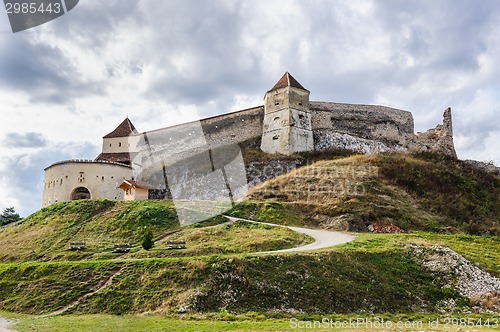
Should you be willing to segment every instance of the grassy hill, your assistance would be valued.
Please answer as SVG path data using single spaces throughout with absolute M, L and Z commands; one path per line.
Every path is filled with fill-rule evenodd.
M 498 178 L 476 170 L 460 161 L 428 155 L 322 156 L 300 155 L 292 158 L 302 158 L 310 164 L 252 189 L 246 201 L 233 208 L 228 214 L 271 223 L 341 230 L 366 231 L 369 224 L 375 221 L 393 223 L 410 232 L 406 234 L 359 234 L 354 242 L 314 252 L 261 254 L 255 252 L 281 249 L 307 243 L 312 239 L 284 228 L 246 222 L 229 223 L 227 218 L 220 216 L 181 229 L 171 201 L 121 202 L 94 200 L 59 203 L 39 211 L 21 222 L 0 231 L 0 310 L 37 314 L 48 313 L 67 307 L 67 313 L 90 314 L 154 313 L 176 315 L 181 311 L 189 315 L 217 313 L 230 318 L 232 314 L 264 315 L 282 317 L 350 313 L 438 313 L 454 302 L 457 310 L 469 310 L 472 301 L 446 285 L 456 282 L 454 273 L 430 271 L 415 254 L 413 248 L 449 247 L 492 275 L 500 277 L 499 188 Z M 156 243 L 154 250 L 146 251 L 139 246 L 145 227 L 152 228 Z M 184 240 L 188 243 L 186 250 L 167 250 L 167 239 Z M 134 246 L 129 254 L 112 254 L 115 243 L 130 243 Z M 68 246 L 71 241 L 86 241 L 87 247 L 81 251 L 69 251 Z
M 447 275 L 443 273 L 433 273 L 423 268 L 406 244 L 416 244 L 426 246 L 439 244 L 451 247 L 495 275 L 500 276 L 499 238 L 487 237 L 425 234 L 393 235 L 366 234 L 351 243 L 319 252 L 270 254 L 265 255 L 247 254 L 214 255 L 193 257 L 110 260 L 95 260 L 60 262 L 33 262 L 9 264 L 0 264 L 0 310 L 38 314 L 52 312 L 102 287 L 115 275 L 112 281 L 105 289 L 82 300 L 68 312 L 75 313 L 103 313 L 116 314 L 149 312 L 176 314 L 181 307 L 190 313 L 227 311 L 231 313 L 244 313 L 252 311 L 273 315 L 352 313 L 387 313 L 435 312 L 452 299 L 460 308 L 469 305 L 469 300 L 452 289 L 445 287 Z
M 248 200 L 233 210 L 232 215 L 262 221 L 295 225 L 305 225 L 330 229 L 357 231 L 367 231 L 367 226 L 376 221 L 392 223 L 408 231 L 417 230 L 436 232 L 461 232 L 480 235 L 500 235 L 500 178 L 478 170 L 461 161 L 433 155 L 423 155 L 411 156 L 403 154 L 369 156 L 361 155 L 318 161 L 289 173 L 268 181 L 252 189 Z
M 118 256 L 112 253 L 115 244 L 130 243 L 133 247 L 130 253 L 120 256 L 121 258 L 142 257 L 170 257 L 182 255 L 190 256 L 204 254 L 250 252 L 289 248 L 311 241 L 307 237 L 284 228 L 240 222 L 234 224 L 210 228 L 208 226 L 229 222 L 227 218 L 220 215 L 190 227 L 181 228 L 172 201 L 148 201 L 120 202 L 105 200 L 85 200 L 59 203 L 42 209 L 18 223 L 0 231 L 0 260 L 4 262 L 29 261 L 76 260 L 85 259 L 112 259 Z M 156 240 L 155 248 L 147 253 L 140 245 L 145 227 L 151 227 Z M 187 241 L 187 249 L 181 251 L 167 250 L 167 240 L 182 240 Z M 70 243 L 83 241 L 87 243 L 84 250 L 73 251 L 69 250 Z

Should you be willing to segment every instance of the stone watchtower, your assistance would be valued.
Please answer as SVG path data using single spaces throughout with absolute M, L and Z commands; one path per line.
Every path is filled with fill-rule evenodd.
M 288 155 L 298 152 L 310 151 L 314 150 L 314 146 L 311 119 L 311 114 L 309 106 L 309 98 L 310 92 L 303 87 L 300 83 L 287 72 L 286 72 L 273 88 L 267 92 L 264 98 L 264 114 L 263 131 L 261 145 L 261 150 L 267 153 L 278 153 Z

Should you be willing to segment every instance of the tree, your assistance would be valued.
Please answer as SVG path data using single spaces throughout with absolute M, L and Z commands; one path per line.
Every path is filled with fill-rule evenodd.
M 150 250 L 154 245 L 153 234 L 152 230 L 148 227 L 145 231 L 143 235 L 142 246 L 145 250 Z
M 15 211 L 14 207 L 8 207 L 10 208 L 5 208 L 2 214 L 0 214 L 0 226 L 16 222 L 22 219 L 19 214 Z

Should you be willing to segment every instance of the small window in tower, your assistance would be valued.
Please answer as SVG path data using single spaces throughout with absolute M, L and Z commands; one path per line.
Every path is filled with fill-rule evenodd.
M 119 141 L 118 146 L 121 147 L 122 145 L 121 141 L 120 143 Z
M 112 144 L 110 142 L 109 146 L 112 147 Z
M 101 180 L 104 181 L 104 177 L 103 175 Z
M 299 119 L 301 119 L 301 121 L 304 117 L 304 115 L 300 114 L 299 115 Z
M 275 106 L 279 105 L 279 101 L 275 100 L 277 101 L 274 102 Z
M 63 183 L 63 179 L 61 178 L 60 183 L 61 187 Z
M 274 137 L 273 135 L 273 140 L 278 140 L 279 139 L 279 135 L 275 135 Z
M 279 117 L 275 117 L 274 120 L 275 121 L 279 121 L 280 118 Z

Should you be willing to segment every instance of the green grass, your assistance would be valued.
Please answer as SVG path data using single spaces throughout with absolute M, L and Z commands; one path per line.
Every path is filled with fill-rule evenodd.
M 292 331 L 305 330 L 292 327 L 299 324 L 296 322 L 292 322 L 288 319 L 267 318 L 263 316 L 259 317 L 254 313 L 249 313 L 239 316 L 224 314 L 209 317 L 205 316 L 192 317 L 178 316 L 161 316 L 155 315 L 139 316 L 82 315 L 63 316 L 39 319 L 32 317 L 21 317 L 19 323 L 14 326 L 18 331 L 60 332 L 77 330 L 83 332 L 101 332 L 128 331 L 132 332 L 143 331 L 153 332 L 158 331 L 186 332 L 205 331 Z M 383 315 L 377 317 L 394 324 L 400 322 L 423 326 L 420 330 L 428 331 L 429 322 L 438 322 L 438 328 L 433 328 L 432 331 L 449 331 L 450 328 L 445 329 L 445 321 L 444 317 L 417 314 L 412 316 L 404 315 Z M 349 322 L 349 320 L 365 319 L 374 321 L 376 317 L 370 316 L 337 316 L 298 317 L 302 324 L 312 324 L 323 319 L 331 319 L 335 322 Z M 327 330 L 344 331 L 373 331 L 360 324 L 360 328 L 336 329 L 312 328 L 307 331 L 323 331 Z M 470 319 L 471 323 L 479 324 L 478 315 L 458 315 L 458 318 Z M 484 331 L 497 331 L 499 329 L 475 326 L 473 330 Z M 489 318 L 493 327 L 494 315 L 482 315 L 482 322 Z M 397 331 L 416 331 L 412 327 L 399 329 Z M 457 330 L 456 326 L 451 330 Z
M 124 243 L 139 244 L 146 226 L 150 226 L 155 235 L 161 237 L 180 229 L 172 202 L 168 201 L 128 202 L 118 202 L 106 200 L 86 200 L 58 203 L 42 209 L 15 225 L 0 231 L 0 260 L 4 261 L 51 260 L 65 260 L 88 259 L 95 253 L 112 251 L 114 244 Z M 69 243 L 83 241 L 87 243 L 84 251 L 69 251 Z
M 290 311 L 304 313 L 298 318 L 309 319 L 323 315 L 364 313 L 413 315 L 418 312 L 437 313 L 442 302 L 452 299 L 466 311 L 469 300 L 450 289 L 442 287 L 446 277 L 423 269 L 406 244 L 427 246 L 440 245 L 447 246 L 496 276 L 500 276 L 500 241 L 497 235 L 499 217 L 498 180 L 468 168 L 458 161 L 427 156 L 388 155 L 384 156 L 356 156 L 340 159 L 335 156 L 315 164 L 323 173 L 310 176 L 311 165 L 270 181 L 252 192 L 252 198 L 229 211 L 229 215 L 278 224 L 336 229 L 363 230 L 373 221 L 383 221 L 393 223 L 415 233 L 398 235 L 361 234 L 354 242 L 314 252 L 286 253 L 258 255 L 250 252 L 282 249 L 307 243 L 310 239 L 284 228 L 246 222 L 223 224 L 228 220 L 222 216 L 181 228 L 171 201 L 121 202 L 98 200 L 59 203 L 41 210 L 17 224 L 0 231 L 0 294 L 0 310 L 36 314 L 52 312 L 101 287 L 114 272 L 121 271 L 107 288 L 84 299 L 67 313 L 81 315 L 97 314 L 121 315 L 112 326 L 150 330 L 167 325 L 180 330 L 219 329 L 237 330 L 258 329 L 256 322 L 264 329 L 286 329 L 286 321 L 263 319 L 290 317 Z M 140 317 L 123 315 L 148 312 L 167 315 L 174 315 L 181 307 L 187 309 L 186 318 L 204 313 L 206 319 L 192 321 L 180 319 L 175 323 L 157 316 Z M 49 330 L 65 329 L 76 316 L 37 320 Z M 148 253 L 139 247 L 145 227 L 152 229 L 157 244 Z M 364 189 L 357 193 L 318 190 L 338 183 L 349 183 Z M 81 316 L 82 331 L 103 324 L 100 316 Z M 117 255 L 110 252 L 115 243 L 131 243 L 134 247 L 128 255 Z M 169 239 L 187 241 L 186 250 L 168 250 L 165 243 Z M 68 244 L 73 241 L 85 241 L 88 247 L 82 251 L 68 251 Z M 301 155 L 303 161 L 326 157 Z M 431 232 L 459 232 L 453 235 L 437 234 Z M 464 233 L 483 234 L 476 237 Z M 368 166 L 369 174 L 362 173 Z
M 37 263 L 1 266 L 0 274 L 1 294 L 0 309 L 17 312 L 41 313 L 56 310 L 94 288 L 107 275 L 119 268 L 123 269 L 110 286 L 80 303 L 71 312 L 120 314 L 149 311 L 175 312 L 181 305 L 195 312 L 214 312 L 221 308 L 240 313 L 250 311 L 266 312 L 288 308 L 313 313 L 346 313 L 367 310 L 375 312 L 408 312 L 422 310 L 421 305 L 425 302 L 425 310 L 433 311 L 439 301 L 452 298 L 460 303 L 464 300 L 455 292 L 440 287 L 438 278 L 430 273 L 422 270 L 405 250 L 378 252 L 351 251 L 253 256 L 230 256 L 226 257 L 204 256 L 188 259 L 154 259 L 114 262 Z M 421 299 L 416 304 L 415 298 Z
M 217 254 L 227 254 L 257 252 L 285 249 L 307 244 L 313 242 L 313 239 L 303 234 L 295 232 L 285 227 L 277 227 L 243 221 L 236 221 L 238 222 L 228 224 L 202 228 L 196 227 L 185 229 L 166 238 L 160 242 L 156 242 L 154 248 L 148 252 L 142 251 L 134 252 L 122 257 L 127 258 L 164 257 L 189 256 L 195 256 Z M 168 246 L 167 242 L 171 240 L 175 241 L 184 240 L 186 243 L 186 248 L 181 250 L 167 250 Z
M 124 259 L 118 260 L 0 264 L 0 310 L 38 314 L 52 312 L 99 287 L 114 272 L 122 270 L 110 286 L 88 298 L 72 309 L 70 313 L 87 314 L 99 313 L 119 314 L 150 312 L 175 313 L 182 305 L 189 313 L 227 311 L 242 314 L 251 311 L 267 314 L 285 309 L 299 310 L 309 315 L 359 312 L 390 313 L 434 312 L 442 300 L 453 299 L 461 305 L 467 305 L 468 301 L 453 291 L 442 287 L 443 277 L 423 270 L 404 244 L 431 245 L 444 245 L 450 247 L 493 274 L 500 276 L 498 244 L 500 238 L 459 235 L 441 235 L 426 233 L 404 235 L 362 234 L 353 242 L 329 249 L 306 253 L 283 253 L 271 255 L 238 254 L 172 258 Z M 243 223 L 228 226 L 229 230 L 251 226 Z M 258 232 L 262 225 L 255 225 Z
M 41 260 L 45 261 L 100 260 L 113 259 L 118 257 L 127 258 L 168 257 L 239 253 L 275 250 L 289 248 L 309 243 L 313 239 L 285 228 L 245 222 L 238 222 L 234 224 L 220 225 L 229 221 L 226 217 L 218 216 L 196 224 L 181 228 L 176 218 L 172 202 L 168 201 L 128 202 L 115 202 L 103 200 L 89 200 L 85 201 L 60 203 L 41 210 L 16 226 L 0 231 L 0 257 L 4 262 L 29 261 Z M 142 235 L 147 226 L 152 230 L 156 243 L 152 250 L 146 251 L 141 248 Z M 130 253 L 118 255 L 112 252 L 114 245 L 120 243 L 130 243 L 133 247 Z M 167 250 L 167 240 L 182 240 L 187 242 L 186 250 Z M 85 250 L 69 250 L 69 243 L 74 241 L 86 241 Z
M 428 247 L 436 245 L 448 247 L 460 254 L 483 269 L 500 278 L 500 237 L 496 236 L 484 237 L 486 236 L 475 236 L 463 234 L 449 235 L 451 234 L 436 234 L 430 233 L 419 232 L 411 234 L 361 234 L 353 241 L 328 250 L 352 251 L 383 252 L 388 250 L 401 249 L 406 244 L 411 244 Z

